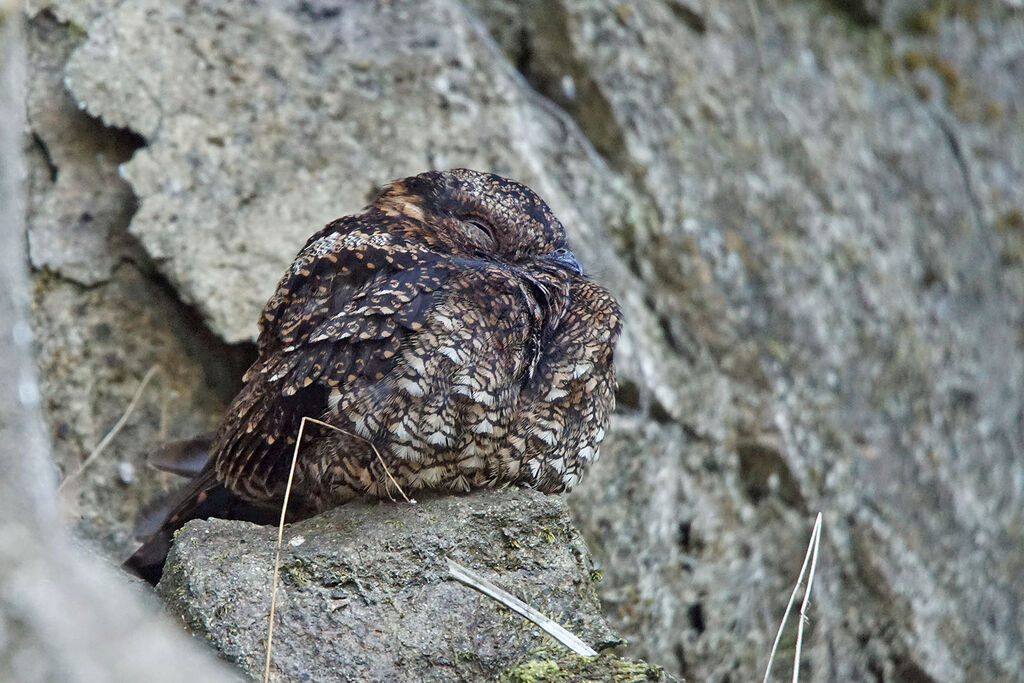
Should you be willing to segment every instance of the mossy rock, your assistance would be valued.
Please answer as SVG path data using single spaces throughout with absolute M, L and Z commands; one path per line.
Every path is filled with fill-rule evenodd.
M 584 657 L 569 653 L 557 653 L 541 651 L 530 655 L 501 674 L 499 681 L 503 683 L 575 683 L 612 681 L 616 683 L 639 683 L 647 681 L 659 681 L 676 680 L 667 677 L 662 668 L 639 660 L 626 659 L 614 654 L 603 654 L 596 657 Z

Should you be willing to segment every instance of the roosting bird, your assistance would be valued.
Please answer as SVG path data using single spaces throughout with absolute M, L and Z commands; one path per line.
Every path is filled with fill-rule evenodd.
M 621 325 L 619 307 L 611 294 L 589 280 L 565 242 L 563 225 L 529 187 L 493 174 L 459 169 L 428 172 L 391 183 L 363 213 L 334 220 L 306 242 L 263 310 L 259 321 L 258 358 L 244 376 L 244 384 L 207 446 L 208 457 L 190 483 L 168 501 L 162 523 L 125 565 L 154 584 L 159 579 L 173 533 L 190 519 L 214 516 L 269 521 L 280 509 L 302 417 L 310 417 L 336 427 L 305 423 L 288 506 L 296 519 L 360 498 L 384 498 L 419 490 L 460 491 L 517 484 L 550 493 L 570 490 L 597 455 L 614 403 L 613 353 Z

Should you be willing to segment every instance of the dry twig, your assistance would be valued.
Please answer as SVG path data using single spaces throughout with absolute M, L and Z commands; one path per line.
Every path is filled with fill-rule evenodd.
M 387 476 L 397 489 L 405 501 L 411 504 L 415 504 L 415 500 L 410 499 L 392 475 L 378 450 L 374 444 L 364 437 L 357 435 L 325 422 L 304 415 L 301 420 L 292 458 L 280 515 L 271 590 L 271 601 L 268 622 L 268 631 L 266 641 L 266 652 L 263 683 L 267 683 L 269 680 L 277 589 L 280 567 L 280 559 L 283 540 L 283 533 L 291 490 L 299 451 L 305 427 L 308 422 L 323 426 L 347 435 L 364 439 L 370 446 L 384 470 Z
M 457 580 L 475 589 L 501 603 L 518 614 L 534 623 L 577 655 L 590 657 L 597 656 L 597 652 L 579 638 L 549 618 L 478 574 L 448 558 L 449 574 Z
M 67 486 L 81 475 L 98 457 L 124 426 L 140 400 L 144 390 L 155 374 L 160 369 L 160 365 L 153 365 L 146 373 L 126 409 L 119 419 L 82 463 L 77 470 L 65 477 L 59 486 L 57 491 L 64 491 Z
M 817 562 L 822 522 L 822 514 L 819 512 L 816 518 L 808 548 L 795 586 L 788 603 L 771 650 L 764 679 L 764 683 L 768 682 L 774 658 L 787 620 L 810 564 L 810 570 L 807 580 L 807 585 L 800 611 L 800 620 L 798 626 L 792 682 L 798 683 L 804 623 L 807 618 L 806 613 Z

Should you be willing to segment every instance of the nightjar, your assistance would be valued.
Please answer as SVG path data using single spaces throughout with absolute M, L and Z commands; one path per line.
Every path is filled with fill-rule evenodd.
M 307 241 L 264 308 L 259 323 L 258 358 L 245 375 L 244 384 L 194 468 L 178 468 L 196 476 L 161 508 L 160 525 L 125 565 L 154 583 L 159 577 L 173 531 L 190 519 L 213 516 L 269 521 L 279 512 L 301 421 L 304 415 L 335 426 L 337 430 L 306 421 L 289 504 L 295 519 L 359 498 L 391 498 L 421 490 L 458 491 L 513 484 L 555 493 L 571 489 L 597 455 L 614 403 L 613 353 L 621 325 L 619 306 L 608 292 L 588 279 L 565 241 L 563 226 L 530 188 L 500 176 L 463 169 L 428 172 L 391 183 L 363 213 L 334 220 Z

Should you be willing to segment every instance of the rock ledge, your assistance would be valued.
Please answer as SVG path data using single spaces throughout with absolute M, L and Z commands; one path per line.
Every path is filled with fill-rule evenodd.
M 554 651 L 561 647 L 534 626 L 492 600 L 448 577 L 446 557 L 475 570 L 567 627 L 599 651 L 622 643 L 603 618 L 593 585 L 598 576 L 592 569 L 590 556 L 561 499 L 529 491 L 503 490 L 456 497 L 431 498 L 414 505 L 388 503 L 345 506 L 286 528 L 276 613 L 272 678 L 276 680 L 423 680 L 493 679 L 543 650 Z M 224 656 L 252 674 L 262 673 L 276 529 L 240 522 L 213 520 L 189 523 L 178 535 L 158 592 L 194 633 L 208 639 Z

